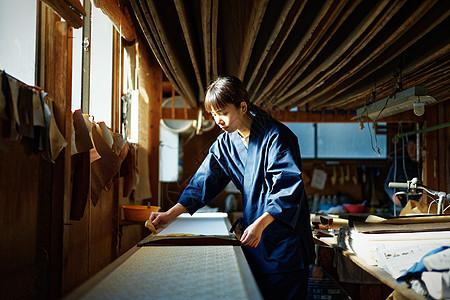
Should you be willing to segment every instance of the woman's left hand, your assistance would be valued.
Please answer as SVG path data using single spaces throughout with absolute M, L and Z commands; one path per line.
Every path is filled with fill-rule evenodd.
M 265 229 L 261 226 L 257 224 L 259 223 L 255 222 L 249 226 L 247 227 L 241 237 L 241 244 L 246 247 L 255 248 L 257 247 L 261 239 L 262 233 L 262 231 Z
M 274 217 L 269 214 L 270 213 L 265 212 L 264 214 L 247 227 L 241 237 L 241 244 L 246 247 L 255 248 L 257 247 L 261 239 L 262 233 L 265 228 L 272 222 L 274 221 Z

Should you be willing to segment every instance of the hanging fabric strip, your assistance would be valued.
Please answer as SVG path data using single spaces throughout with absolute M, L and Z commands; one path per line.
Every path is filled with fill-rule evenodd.
M 6 108 L 6 98 L 4 93 L 3 90 L 2 84 L 4 75 L 3 76 L 4 72 L 2 71 L 0 71 L 0 118 L 3 119 L 7 120 L 8 118 Z
M 18 113 L 20 120 L 19 132 L 22 137 L 34 138 L 33 117 L 33 91 L 29 87 L 25 85 L 21 85 L 19 90 L 18 105 Z
M 92 131 L 92 137 L 96 148 L 101 158 L 93 162 L 91 166 L 91 199 L 94 206 L 97 204 L 101 191 L 105 188 L 115 175 L 119 172 L 122 161 L 120 157 L 111 149 L 102 137 L 99 132 L 101 130 L 97 124 L 93 124 Z

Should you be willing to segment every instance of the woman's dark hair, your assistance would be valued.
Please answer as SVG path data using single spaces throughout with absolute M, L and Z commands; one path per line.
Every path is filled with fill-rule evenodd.
M 242 101 L 249 103 L 249 97 L 248 93 L 241 80 L 236 77 L 232 76 L 226 76 L 224 77 L 219 77 L 208 87 L 204 102 L 205 110 L 209 113 L 213 110 L 217 110 L 225 108 L 227 105 L 231 104 L 235 106 L 235 107 L 239 107 Z

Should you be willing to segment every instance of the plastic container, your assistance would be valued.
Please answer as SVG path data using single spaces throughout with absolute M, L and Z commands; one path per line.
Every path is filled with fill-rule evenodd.
M 365 206 L 365 204 L 343 204 L 344 209 L 349 213 L 359 213 L 364 212 Z
M 149 207 L 145 205 L 126 205 L 122 206 L 123 211 L 125 220 L 129 221 L 140 222 L 144 222 L 149 219 L 151 213 L 153 212 L 157 212 L 160 208 L 159 206 L 151 206 Z

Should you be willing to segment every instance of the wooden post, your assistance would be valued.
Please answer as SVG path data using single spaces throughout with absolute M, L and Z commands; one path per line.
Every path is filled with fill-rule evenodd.
M 41 9 L 41 24 L 39 48 L 39 75 L 38 83 L 53 101 L 53 114 L 58 127 L 68 144 L 60 153 L 53 164 L 41 160 L 39 171 L 39 184 L 42 188 L 39 192 L 39 199 L 38 250 L 38 255 L 45 253 L 47 261 L 43 267 L 42 297 L 53 299 L 61 297 L 62 291 L 63 259 L 67 253 L 62 252 L 68 241 L 68 236 L 63 235 L 69 231 L 64 225 L 69 221 L 71 197 L 70 193 L 71 145 L 71 76 L 71 42 L 69 38 L 69 30 L 66 22 L 61 22 L 59 16 L 42 4 Z
M 148 162 L 151 192 L 152 194 L 151 205 L 158 205 L 159 191 L 159 135 L 161 114 L 162 96 L 162 70 L 153 54 L 144 46 L 139 44 L 138 50 L 140 66 L 139 71 L 139 80 L 140 102 L 148 100 L 148 130 L 147 128 L 148 136 L 147 145 L 140 145 L 143 147 L 148 149 Z M 145 122 L 139 124 L 140 127 L 144 126 Z M 140 99 L 147 96 L 149 99 Z

